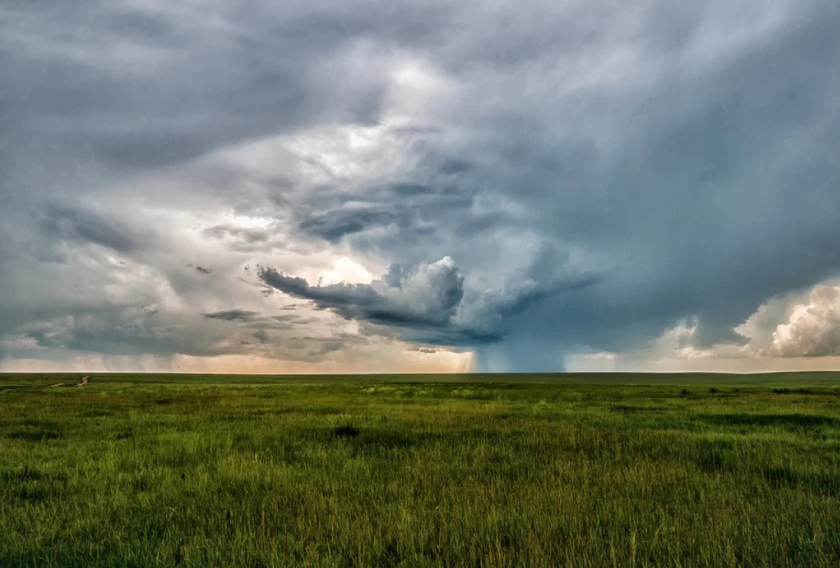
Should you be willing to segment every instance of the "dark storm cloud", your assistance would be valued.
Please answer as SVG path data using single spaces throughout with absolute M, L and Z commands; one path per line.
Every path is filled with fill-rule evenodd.
M 183 334 L 184 318 L 175 318 L 168 314 L 159 312 L 156 306 L 117 308 L 104 304 L 94 308 L 66 310 L 67 315 L 30 321 L 18 327 L 16 336 L 31 339 L 37 348 L 29 354 L 35 357 L 48 357 L 56 352 L 67 351 L 94 354 L 137 356 L 152 354 L 162 354 L 183 353 L 198 356 L 209 356 L 232 351 L 228 348 L 211 347 L 203 334 Z
M 441 175 L 441 165 L 429 161 L 427 151 L 422 150 L 418 157 L 419 164 L 413 175 L 425 178 L 425 182 L 398 182 L 364 188 L 362 192 L 350 194 L 332 191 L 320 193 L 307 198 L 306 209 L 297 213 L 302 217 L 298 224 L 299 232 L 308 237 L 320 238 L 335 244 L 345 237 L 378 229 L 409 234 L 429 234 L 439 225 L 447 225 L 447 229 L 470 233 L 481 224 L 489 222 L 489 216 L 473 217 L 469 212 L 475 200 L 476 189 L 471 186 L 455 186 L 449 176 Z M 465 167 L 458 172 L 469 170 Z
M 383 281 L 377 281 L 374 285 L 360 284 L 339 284 L 311 286 L 302 278 L 284 275 L 271 268 L 261 268 L 259 276 L 266 284 L 294 297 L 312 300 L 318 308 L 332 310 L 345 319 L 358 319 L 380 324 L 404 327 L 444 327 L 449 325 L 463 296 L 463 277 L 450 259 L 446 258 L 439 262 L 423 265 L 403 276 L 396 286 L 389 286 Z
M 311 357 L 318 357 L 334 352 L 341 350 L 344 346 L 343 342 L 335 341 L 325 341 L 316 349 L 310 350 L 308 354 Z
M 236 309 L 230 310 L 208 313 L 203 314 L 204 317 L 210 319 L 215 319 L 227 321 L 233 321 L 250 322 L 260 317 L 260 313 L 251 311 Z
M 384 41 L 411 44 L 423 41 L 434 28 L 434 9 L 421 6 L 407 7 L 401 15 L 383 13 L 375 2 L 357 2 L 331 9 L 295 2 L 279 12 L 259 1 L 234 5 L 216 1 L 176 6 L 163 2 L 113 4 L 96 0 L 87 0 L 70 7 L 57 3 L 38 5 L 21 0 L 4 4 L 3 44 L 6 57 L 0 59 L 2 76 L 16 78 L 4 87 L 0 123 L 8 133 L 34 130 L 41 136 L 54 136 L 53 143 L 69 142 L 122 167 L 145 169 L 178 163 L 201 155 L 217 147 L 253 137 L 304 127 L 313 119 L 370 122 L 378 118 L 383 86 L 375 74 L 360 75 L 354 60 L 343 66 L 339 58 L 356 48 L 365 49 L 358 42 L 387 30 Z M 335 82 L 344 82 L 342 94 L 333 89 Z M 56 88 L 61 88 L 61 98 L 53 97 Z
M 17 2 L 0 5 L 0 268 L 0 336 L 28 337 L 45 350 L 71 347 L 100 351 L 219 353 L 221 343 L 209 328 L 239 328 L 207 319 L 268 326 L 270 317 L 250 300 L 254 290 L 237 280 L 245 263 L 270 264 L 257 284 L 266 296 L 275 289 L 311 303 L 276 309 L 305 310 L 311 305 L 360 322 L 360 327 L 420 344 L 477 347 L 480 367 L 496 369 L 561 369 L 564 353 L 582 349 L 627 350 L 646 344 L 686 317 L 698 324 L 689 341 L 697 348 L 748 341 L 733 330 L 769 298 L 813 285 L 840 272 L 840 168 L 835 154 L 840 142 L 840 4 L 821 0 L 765 0 L 668 3 L 660 0 L 497 3 L 490 8 L 467 2 L 415 2 L 394 11 L 378 0 L 357 0 L 338 4 L 243 2 Z M 295 276 L 294 260 L 332 252 L 395 267 L 372 285 L 313 285 Z M 782 354 L 825 354 L 802 347 L 814 333 L 798 321 Z M 412 280 L 432 260 L 453 257 L 459 265 L 437 280 Z M 374 148 L 367 153 L 339 137 L 342 127 L 372 129 L 358 134 Z M 253 308 L 213 313 L 220 304 Z M 234 159 L 217 155 L 231 148 L 241 151 Z M 237 215 L 267 222 L 238 224 Z M 300 346 L 318 358 L 323 347 Z
M 840 45 L 832 29 L 838 23 L 838 9 L 824 6 L 820 17 L 808 18 L 723 67 L 714 67 L 690 95 L 693 112 L 682 112 L 690 82 L 678 73 L 660 82 L 655 112 L 651 102 L 639 102 L 640 115 L 624 124 L 627 156 L 599 172 L 600 182 L 587 171 L 573 171 L 575 180 L 592 193 L 571 210 L 575 215 L 569 237 L 613 256 L 615 278 L 571 300 L 552 304 L 551 309 L 519 323 L 541 334 L 553 318 L 577 323 L 565 333 L 570 340 L 615 350 L 628 346 L 627 338 L 651 336 L 679 317 L 697 316 L 699 346 L 744 340 L 732 331 L 768 298 L 788 290 L 810 286 L 840 269 L 840 253 L 818 245 L 840 238 L 840 208 L 835 197 L 840 179 L 836 162 L 828 156 L 831 141 L 840 139 L 837 105 L 829 102 L 825 95 L 840 88 L 837 74 Z M 617 298 L 622 300 L 615 310 L 604 309 Z M 561 198 L 555 219 L 563 219 Z
M 747 340 L 732 330 L 770 297 L 820 281 L 840 270 L 840 253 L 826 244 L 840 239 L 840 175 L 831 151 L 840 139 L 840 109 L 829 93 L 840 91 L 840 43 L 834 31 L 840 20 L 837 7 L 814 2 L 791 13 L 790 23 L 779 24 L 777 32 L 754 38 L 754 47 L 698 61 L 693 76 L 679 62 L 691 56 L 691 46 L 672 36 L 674 53 L 647 52 L 654 64 L 650 84 L 587 93 L 553 109 L 550 99 L 522 100 L 517 120 L 508 120 L 506 107 L 485 119 L 497 135 L 464 147 L 467 161 L 488 164 L 479 171 L 467 171 L 459 181 L 464 196 L 481 184 L 488 194 L 504 195 L 525 212 L 525 222 L 506 211 L 460 209 L 457 220 L 447 218 L 445 207 L 432 233 L 463 236 L 463 241 L 425 239 L 421 248 L 408 230 L 375 240 L 360 232 L 350 240 L 358 247 L 390 258 L 446 253 L 465 259 L 464 272 L 468 275 L 488 264 L 501 230 L 533 231 L 538 239 L 574 245 L 604 262 L 610 275 L 596 285 L 523 308 L 510 318 L 510 334 L 519 337 L 501 358 L 513 358 L 512 367 L 541 353 L 585 346 L 619 351 L 646 343 L 682 318 L 696 316 L 699 327 L 693 339 L 700 348 L 722 343 L 742 344 Z M 663 29 L 653 17 L 643 31 L 654 41 Z M 517 90 L 512 81 L 502 85 L 514 100 Z M 546 368 L 557 368 L 560 357 L 552 356 Z M 608 138 L 598 141 L 601 129 Z
M 397 217 L 392 212 L 371 210 L 353 211 L 343 211 L 339 209 L 334 209 L 310 219 L 305 220 L 300 224 L 300 228 L 303 232 L 321 237 L 333 243 L 337 242 L 344 236 L 364 231 L 373 227 L 387 225 L 396 221 Z
M 293 297 L 311 300 L 318 309 L 330 310 L 344 318 L 397 330 L 393 335 L 407 341 L 445 346 L 472 346 L 501 341 L 505 335 L 505 322 L 512 316 L 549 297 L 594 285 L 601 278 L 593 274 L 569 275 L 538 283 L 529 279 L 510 290 L 497 290 L 480 293 L 464 290 L 464 278 L 450 257 L 432 263 L 423 263 L 416 267 L 393 265 L 381 279 L 368 284 L 337 284 L 312 286 L 303 278 L 288 276 L 270 268 L 261 267 L 258 275 L 266 284 Z M 384 333 L 380 327 L 375 333 Z
M 138 238 L 133 235 L 124 227 L 119 227 L 102 216 L 91 211 L 66 206 L 50 205 L 46 210 L 40 224 L 45 234 L 58 239 L 95 243 L 122 253 L 131 253 L 138 245 Z
M 254 336 L 259 339 L 268 337 L 267 331 L 272 330 L 288 330 L 293 329 L 297 326 L 313 323 L 313 320 L 303 319 L 296 315 L 278 316 L 270 316 L 259 312 L 239 309 L 228 310 L 201 314 L 206 319 L 217 320 L 229 322 L 239 322 L 247 324 L 249 329 L 258 329 Z M 261 343 L 266 343 L 266 341 L 261 341 Z

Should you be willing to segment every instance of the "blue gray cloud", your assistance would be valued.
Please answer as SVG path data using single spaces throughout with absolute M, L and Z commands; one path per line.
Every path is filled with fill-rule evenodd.
M 273 323 L 291 328 L 328 329 L 327 316 L 356 324 L 360 336 L 405 342 L 427 351 L 439 346 L 475 351 L 477 368 L 493 370 L 560 370 L 567 354 L 596 351 L 624 352 L 644 347 L 687 318 L 697 323 L 689 339 L 695 349 L 749 345 L 750 338 L 735 330 L 771 299 L 813 287 L 840 273 L 840 166 L 835 156 L 840 140 L 840 5 L 826 0 L 761 0 L 668 3 L 660 0 L 495 3 L 491 9 L 471 2 L 411 2 L 395 10 L 378 0 L 356 0 L 335 4 L 204 1 L 181 6 L 161 1 L 38 3 L 11 0 L 0 9 L 0 185 L 0 357 L 62 357 L 61 353 L 239 354 L 316 359 L 354 352 L 360 343 L 326 333 L 302 348 L 266 323 L 289 297 L 306 301 L 301 319 Z M 372 283 L 318 283 L 315 275 L 337 257 L 350 257 L 372 269 L 393 268 Z M 830 349 L 801 347 L 762 349 L 764 356 L 829 354 Z M 793 333 L 809 326 L 780 319 Z

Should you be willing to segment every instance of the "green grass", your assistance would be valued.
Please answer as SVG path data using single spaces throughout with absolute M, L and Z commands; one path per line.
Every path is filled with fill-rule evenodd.
M 545 566 L 840 566 L 840 374 L 815 373 L 756 376 L 701 375 L 421 376 L 274 377 L 94 375 L 87 387 L 74 387 L 79 375 L 0 375 L 0 566 Z

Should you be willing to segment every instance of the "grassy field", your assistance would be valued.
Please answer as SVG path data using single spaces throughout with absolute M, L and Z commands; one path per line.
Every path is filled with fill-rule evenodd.
M 0 563 L 1 567 L 188 566 L 840 566 L 840 374 L 815 373 L 756 376 L 699 375 L 421 376 L 278 377 L 95 375 L 81 388 L 78 375 L 0 375 Z

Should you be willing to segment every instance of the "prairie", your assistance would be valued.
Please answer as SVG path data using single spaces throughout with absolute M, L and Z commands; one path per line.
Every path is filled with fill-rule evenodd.
M 250 566 L 840 566 L 840 373 L 803 373 L 770 375 L 440 375 L 293 377 L 195 375 L 91 375 L 89 383 L 79 388 L 80 375 L 0 375 L 0 566 Z

